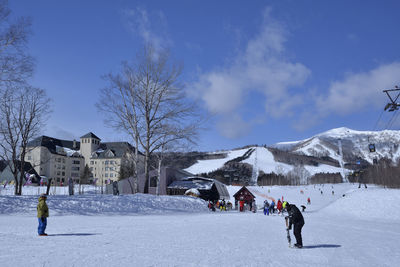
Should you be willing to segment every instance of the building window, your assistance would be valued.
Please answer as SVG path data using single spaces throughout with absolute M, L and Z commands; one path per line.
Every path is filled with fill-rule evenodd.
M 89 171 L 93 171 L 93 167 L 88 168 L 91 170 Z
M 72 167 L 71 170 L 75 171 L 79 171 L 80 168 L 78 167 Z
M 90 161 L 90 164 L 93 165 L 94 163 L 94 161 Z
M 105 161 L 105 164 L 108 165 L 109 163 L 109 161 Z
M 74 159 L 73 164 L 80 164 L 80 161 L 76 160 L 75 161 Z
M 65 176 L 65 172 L 62 172 L 62 176 Z
M 27 157 L 29 161 L 30 160 L 33 158 L 30 156 Z
M 108 177 L 108 173 L 105 173 L 105 177 Z
M 60 171 L 57 171 L 57 176 L 61 175 L 60 174 Z
M 62 162 L 63 163 L 65 164 L 65 159 L 63 157 Z
M 109 167 L 105 167 L 105 171 L 109 171 L 110 168 Z
M 112 178 L 113 177 L 113 173 L 110 173 L 110 177 Z
M 71 177 L 79 177 L 79 173 L 71 173 Z
M 157 185 L 157 176 L 153 176 L 155 177 L 151 177 L 150 180 L 150 187 L 156 187 Z

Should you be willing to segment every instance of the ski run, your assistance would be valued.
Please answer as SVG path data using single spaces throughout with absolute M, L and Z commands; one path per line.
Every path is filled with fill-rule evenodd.
M 303 213 L 305 224 L 302 231 L 304 248 L 300 249 L 289 249 L 284 216 L 276 215 L 265 216 L 261 210 L 255 213 L 234 210 L 210 212 L 205 201 L 193 197 L 179 196 L 157 196 L 140 194 L 115 196 L 99 194 L 98 190 L 87 190 L 84 195 L 68 196 L 65 188 L 58 188 L 57 194 L 48 196 L 47 202 L 50 212 L 46 231 L 50 236 L 38 237 L 37 230 L 36 206 L 40 189 L 36 187 L 24 188 L 22 197 L 12 196 L 12 187 L 0 190 L 0 238 L 1 242 L 0 265 L 5 266 L 216 266 L 364 266 L 398 266 L 400 259 L 399 241 L 400 237 L 400 208 L 400 190 L 372 186 L 358 189 L 358 184 L 345 183 L 332 185 L 280 186 L 248 187 L 255 193 L 258 209 L 262 208 L 265 197 L 282 198 L 299 207 L 304 204 L 307 208 Z M 233 203 L 233 196 L 241 187 L 227 186 Z M 290 231 L 292 245 L 295 241 L 292 230 Z M 310 205 L 306 204 L 308 196 L 312 200 Z

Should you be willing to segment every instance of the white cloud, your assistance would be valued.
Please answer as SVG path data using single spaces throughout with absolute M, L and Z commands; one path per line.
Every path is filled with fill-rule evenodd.
M 297 87 L 302 85 L 310 75 L 310 70 L 301 63 L 294 63 L 289 61 L 284 57 L 283 53 L 285 49 L 284 44 L 286 40 L 286 32 L 282 25 L 270 17 L 271 9 L 266 9 L 264 13 L 264 19 L 259 34 L 248 41 L 243 53 L 238 53 L 232 61 L 232 64 L 223 69 L 200 74 L 198 82 L 193 85 L 199 96 L 204 102 L 209 111 L 225 115 L 241 107 L 245 102 L 247 94 L 253 91 L 261 92 L 265 99 L 265 112 L 275 117 L 278 117 L 288 113 L 296 106 L 302 103 L 302 97 L 298 94 L 288 91 L 292 87 Z M 225 131 L 218 127 L 224 136 L 236 136 L 237 134 Z M 236 128 L 230 127 L 231 131 L 240 131 L 236 126 Z M 230 120 L 230 117 L 224 116 L 224 119 Z M 221 125 L 229 124 L 228 122 L 221 123 Z
M 238 114 L 234 114 L 232 115 L 221 119 L 217 124 L 217 128 L 220 133 L 224 136 L 228 138 L 233 139 L 241 137 L 245 135 L 250 131 L 251 127 L 251 123 L 244 121 Z
M 348 74 L 344 80 L 332 82 L 326 96 L 319 96 L 317 99 L 317 110 L 323 115 L 325 115 L 333 112 L 337 114 L 344 115 L 355 112 L 359 112 L 370 107 L 383 107 L 389 100 L 381 90 L 393 88 L 393 86 L 400 83 L 400 62 L 394 62 L 394 63 L 382 65 L 370 71 L 351 74 Z
M 136 7 L 135 9 L 124 10 L 124 17 L 129 28 L 134 34 L 138 34 L 143 40 L 146 43 L 152 44 L 156 51 L 160 51 L 161 49 L 171 45 L 172 42 L 168 36 L 166 28 L 167 23 L 164 15 L 162 11 L 154 12 L 150 16 L 149 12 L 145 9 L 140 7 Z

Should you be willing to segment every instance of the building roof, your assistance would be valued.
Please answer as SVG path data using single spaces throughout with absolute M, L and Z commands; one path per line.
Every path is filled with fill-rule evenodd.
M 92 157 L 97 158 L 119 158 L 123 157 L 127 152 L 135 153 L 135 149 L 132 145 L 127 142 L 106 142 L 104 143 L 100 143 L 100 145 L 98 149 L 92 153 Z
M 81 138 L 93 138 L 95 139 L 102 140 L 93 133 L 91 132 L 88 133 L 80 137 Z
M 188 190 L 193 188 L 199 190 L 211 190 L 211 189 L 214 184 L 219 194 L 220 198 L 224 198 L 229 199 L 229 193 L 225 185 L 222 183 L 216 180 L 208 178 L 200 177 L 188 177 L 181 180 L 178 180 L 171 183 L 168 187 L 170 189 L 184 189 Z
M 245 191 L 249 193 L 250 193 L 250 194 L 253 198 L 257 198 L 255 196 L 251 191 L 250 189 L 245 186 L 244 186 L 238 190 L 233 196 L 235 199 L 236 197 L 240 192 Z
M 40 179 L 40 177 L 33 167 L 30 162 L 25 162 L 24 165 L 24 170 L 25 172 L 35 176 L 36 179 Z M 4 171 L 4 169 L 8 166 L 8 162 L 10 161 L 0 160 L 0 172 Z M 20 161 L 17 161 L 18 166 L 20 163 Z
M 58 139 L 46 136 L 41 136 L 37 138 L 29 142 L 28 141 L 27 147 L 38 147 L 42 146 L 48 148 L 49 151 L 53 154 L 60 154 L 60 149 L 58 148 L 65 148 L 76 151 L 79 151 L 80 147 L 80 142 L 76 141 L 71 141 Z M 75 148 L 74 146 L 75 143 Z
M 2 172 L 7 166 L 7 162 L 3 160 L 0 160 L 0 172 Z

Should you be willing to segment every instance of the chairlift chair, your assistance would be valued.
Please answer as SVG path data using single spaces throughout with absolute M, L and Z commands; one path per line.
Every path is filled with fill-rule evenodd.
M 369 147 L 369 150 L 372 154 L 372 152 L 376 152 L 375 144 L 371 143 L 370 143 L 368 147 Z
M 372 142 L 370 142 L 370 137 L 368 137 L 368 141 L 369 145 L 368 146 L 369 150 L 371 153 L 376 152 L 375 144 Z

